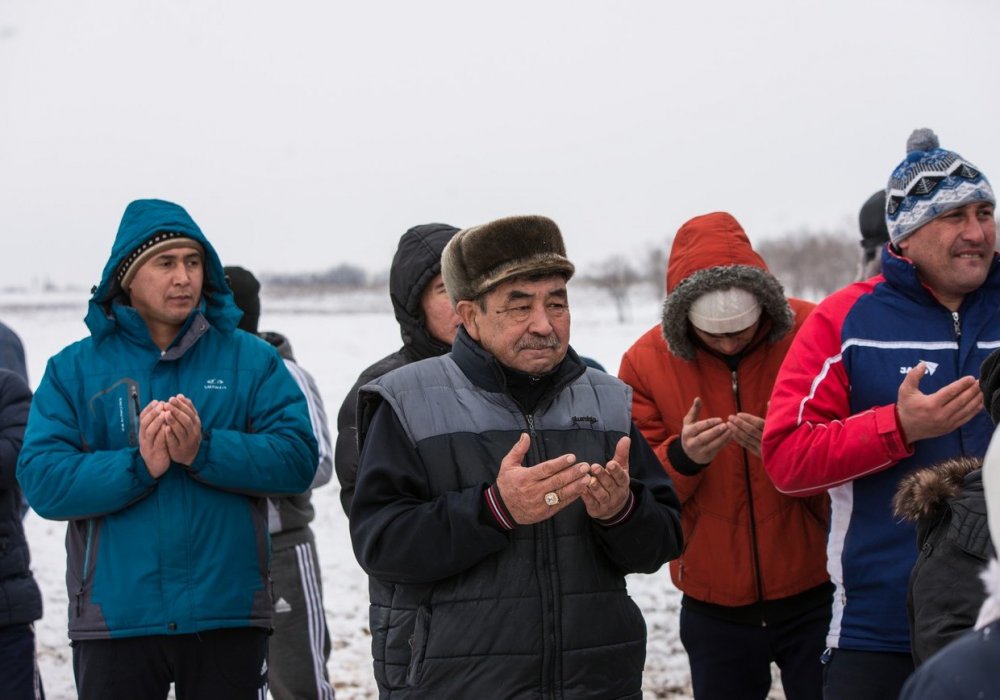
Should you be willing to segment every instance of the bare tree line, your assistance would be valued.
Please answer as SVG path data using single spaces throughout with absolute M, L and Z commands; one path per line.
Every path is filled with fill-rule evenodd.
M 784 287 L 786 295 L 817 301 L 852 281 L 856 274 L 861 251 L 859 238 L 843 232 L 814 232 L 803 230 L 780 237 L 759 242 L 755 248 Z M 661 246 L 649 245 L 639 255 L 614 254 L 593 270 L 581 275 L 581 281 L 607 292 L 615 305 L 620 323 L 629 319 L 629 302 L 633 294 L 651 294 L 661 300 L 665 294 L 667 258 L 673 240 L 669 239 Z
M 817 301 L 853 280 L 857 270 L 860 253 L 860 238 L 844 232 L 818 232 L 803 230 L 756 243 L 755 247 L 784 287 L 787 295 Z M 662 244 L 648 243 L 637 252 L 629 254 L 621 252 L 609 255 L 603 262 L 578 273 L 578 282 L 606 291 L 614 304 L 620 322 L 629 320 L 631 300 L 637 295 L 650 295 L 661 300 L 665 295 L 666 267 L 672 239 L 667 239 Z M 262 275 L 269 289 L 279 293 L 314 292 L 333 292 L 381 288 L 388 284 L 388 271 L 371 274 L 359 266 L 343 263 L 320 272 Z

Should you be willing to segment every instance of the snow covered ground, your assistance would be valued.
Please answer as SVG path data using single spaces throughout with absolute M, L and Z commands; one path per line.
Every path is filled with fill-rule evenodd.
M 293 298 L 263 298 L 260 329 L 284 332 L 290 339 L 299 362 L 316 377 L 334 431 L 337 410 L 362 368 L 400 346 L 399 330 L 389 308 L 388 294 Z M 327 618 L 334 644 L 328 668 L 340 700 L 366 700 L 377 697 L 370 661 L 370 637 L 367 627 L 367 579 L 352 555 L 346 519 L 339 502 L 336 482 L 313 492 L 317 515 L 314 524 L 321 562 Z M 40 666 L 49 700 L 76 698 L 66 626 L 64 523 L 43 520 L 31 512 L 25 522 L 35 575 L 43 591 L 46 612 L 37 625 Z M 644 611 L 648 628 L 647 661 L 644 678 L 644 700 L 691 697 L 686 658 L 676 630 L 680 597 L 664 568 L 654 575 L 632 575 L 628 582 L 630 593 Z M 36 386 L 49 356 L 86 333 L 83 321 L 88 293 L 81 291 L 71 294 L 0 294 L 0 319 L 18 332 L 26 347 L 31 385 Z M 598 360 L 611 372 L 616 374 L 622 353 L 640 334 L 659 321 L 659 302 L 644 291 L 645 299 L 634 293 L 631 321 L 619 325 L 613 307 L 600 293 L 570 285 L 573 309 L 572 344 L 577 351 Z M 779 688 L 771 696 L 781 698 Z

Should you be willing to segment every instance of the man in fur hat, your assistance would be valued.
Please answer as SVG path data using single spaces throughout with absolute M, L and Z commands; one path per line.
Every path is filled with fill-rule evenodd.
M 821 657 L 830 616 L 831 587 L 826 570 L 825 544 L 828 509 L 826 494 L 800 499 L 779 493 L 767 477 L 759 453 L 767 403 L 778 369 L 794 337 L 814 305 L 798 299 L 788 299 L 736 219 L 723 211 L 692 218 L 677 231 L 668 263 L 666 296 L 661 322 L 645 333 L 623 356 L 619 377 L 633 388 L 633 415 L 638 426 L 674 482 L 682 502 L 685 552 L 669 566 L 673 582 L 683 593 L 679 635 L 688 655 L 695 698 L 767 698 L 771 685 L 771 662 L 778 664 L 785 694 L 789 699 L 821 698 Z
M 506 218 L 458 232 L 443 252 L 442 272 L 448 294 L 463 322 L 449 354 L 402 367 L 363 387 L 359 403 L 361 459 L 350 517 L 351 536 L 357 558 L 370 577 L 372 643 L 376 678 L 382 698 L 511 697 L 601 697 L 639 700 L 645 655 L 645 624 L 624 583 L 627 572 L 652 572 L 680 552 L 679 506 L 670 481 L 630 417 L 630 390 L 619 380 L 585 366 L 569 345 L 570 317 L 566 283 L 574 273 L 557 226 L 545 217 Z
M 887 186 L 885 215 L 891 243 L 882 252 L 883 275 L 849 285 L 821 302 L 806 321 L 787 354 L 775 384 L 762 441 L 765 467 L 780 492 L 801 497 L 830 492 L 831 522 L 827 548 L 829 572 L 836 588 L 825 657 L 824 698 L 858 700 L 896 697 L 913 666 L 906 608 L 908 578 L 916 558 L 914 525 L 894 517 L 891 504 L 901 478 L 915 469 L 957 456 L 983 457 L 993 429 L 976 378 L 988 353 L 1000 343 L 1000 267 L 996 254 L 995 196 L 985 175 L 961 155 L 942 148 L 930 129 L 918 129 L 908 139 L 906 158 L 894 169 Z
M 73 643 L 73 666 L 80 700 L 166 699 L 172 683 L 178 700 L 260 699 L 267 691 L 266 648 L 272 617 L 266 496 L 299 493 L 309 488 L 317 467 L 318 453 L 305 398 L 274 347 L 236 329 L 240 317 L 217 253 L 184 208 L 162 200 L 138 200 L 127 206 L 100 282 L 93 290 L 86 321 L 91 334 L 51 357 L 32 404 L 16 475 L 32 507 L 44 518 L 67 521 L 69 635 Z

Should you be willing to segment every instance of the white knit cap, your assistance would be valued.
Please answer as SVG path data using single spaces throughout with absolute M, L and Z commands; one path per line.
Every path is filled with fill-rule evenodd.
M 747 329 L 757 321 L 761 314 L 761 305 L 753 294 L 741 288 L 733 287 L 727 289 L 710 291 L 697 298 L 691 305 L 687 316 L 695 327 L 703 332 L 715 334 L 734 333 Z

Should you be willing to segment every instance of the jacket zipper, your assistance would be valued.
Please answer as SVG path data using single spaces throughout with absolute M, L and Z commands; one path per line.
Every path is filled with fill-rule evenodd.
M 551 640 L 551 643 L 543 643 L 543 652 L 542 656 L 543 670 L 550 692 L 550 697 L 556 697 L 555 687 L 558 674 L 555 665 L 558 654 L 554 653 L 558 645 L 555 638 L 557 625 L 554 602 L 556 598 L 555 583 L 550 573 L 550 569 L 546 561 L 546 566 L 538 567 L 544 574 L 543 590 L 547 590 L 547 598 L 544 605 L 550 623 L 545 626 L 543 639 Z M 545 457 L 538 445 L 532 413 L 524 413 L 525 418 L 531 442 L 529 453 L 533 455 L 537 461 L 541 461 Z M 544 538 L 542 545 L 547 553 L 550 544 L 554 539 L 551 519 L 539 524 Z M 544 673 L 544 669 L 548 669 L 548 673 Z
M 758 602 L 763 601 L 763 587 L 761 579 L 759 548 L 756 533 L 756 521 L 748 452 L 745 447 L 740 449 L 743 457 L 744 473 L 748 499 L 748 509 L 751 544 L 751 551 L 753 563 L 755 588 Z M 737 370 L 731 371 L 733 394 L 737 411 L 740 412 L 742 407 L 739 392 L 739 383 Z M 761 626 L 766 626 L 766 621 L 761 618 Z
M 76 595 L 76 615 L 78 619 L 82 614 L 82 602 L 86 587 L 86 583 L 89 559 L 90 560 L 93 537 L 94 519 L 87 519 L 87 532 L 80 587 Z
M 138 428 L 140 421 L 140 415 L 141 411 L 138 390 L 135 385 L 130 385 L 129 392 L 131 401 L 130 414 L 134 408 L 134 414 L 130 416 L 129 433 L 129 445 L 135 447 L 138 443 Z
M 960 319 L 959 315 L 957 311 L 952 311 L 951 313 L 953 322 L 953 326 L 956 339 L 961 339 L 961 330 Z

